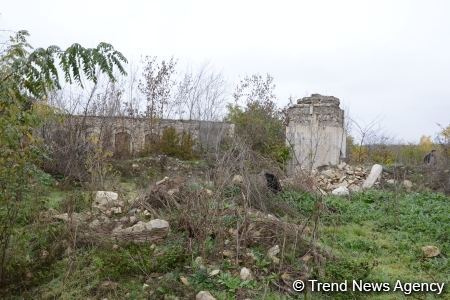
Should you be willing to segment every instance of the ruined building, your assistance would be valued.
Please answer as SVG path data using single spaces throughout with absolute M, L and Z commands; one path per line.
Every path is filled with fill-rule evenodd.
M 177 120 L 165 119 L 159 120 L 152 126 L 148 118 L 129 117 L 78 116 L 74 115 L 67 117 L 63 125 L 55 128 L 51 128 L 50 132 L 41 134 L 44 136 L 48 136 L 53 140 L 64 140 L 69 138 L 71 130 L 73 133 L 77 127 L 88 138 L 98 136 L 102 141 L 102 145 L 113 153 L 118 157 L 128 157 L 138 155 L 147 149 L 151 144 L 156 142 L 157 137 L 160 136 L 165 128 L 170 127 L 174 128 L 179 135 L 185 132 L 190 134 L 194 140 L 197 147 L 204 149 L 216 150 L 223 139 L 234 136 L 234 125 L 226 122 L 205 121 L 191 120 Z
M 344 128 L 344 112 L 340 107 L 340 100 L 332 96 L 323 96 L 319 94 L 313 94 L 309 97 L 305 97 L 298 100 L 296 104 L 289 108 L 287 113 L 288 123 L 286 130 L 286 140 L 288 145 L 292 150 L 292 158 L 288 166 L 288 173 L 292 174 L 300 169 L 311 170 L 324 165 L 336 165 L 346 156 L 346 138 Z

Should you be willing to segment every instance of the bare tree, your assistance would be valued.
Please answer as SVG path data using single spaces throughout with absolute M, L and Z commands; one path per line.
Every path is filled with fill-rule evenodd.
M 357 160 L 360 164 L 363 160 L 364 148 L 365 146 L 376 143 L 377 138 L 381 136 L 380 117 L 378 117 L 373 120 L 365 124 L 359 123 L 355 119 L 350 119 L 352 124 L 353 124 L 357 135 L 356 139 L 358 143 Z
M 224 105 L 227 93 L 226 82 L 222 74 L 212 70 L 208 64 L 205 64 L 196 71 L 188 70 L 178 84 L 175 102 L 177 105 L 174 111 L 178 116 L 180 118 L 186 118 L 189 120 L 198 120 L 207 121 L 218 120 L 223 116 L 224 110 Z
M 138 87 L 145 97 L 147 105 L 145 115 L 150 120 L 151 130 L 156 130 L 159 134 L 159 128 L 155 128 L 157 118 L 162 118 L 169 105 L 169 101 L 171 100 L 171 93 L 175 83 L 174 77 L 175 71 L 176 61 L 172 58 L 158 62 L 157 57 L 151 57 L 147 56 L 144 60 L 144 67 L 142 75 L 143 78 L 139 81 Z

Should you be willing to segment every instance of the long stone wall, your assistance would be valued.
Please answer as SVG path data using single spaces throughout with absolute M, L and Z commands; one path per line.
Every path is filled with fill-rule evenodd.
M 346 138 L 344 128 L 344 112 L 339 106 L 340 102 L 338 98 L 331 96 L 324 96 L 317 94 L 313 94 L 309 97 L 300 98 L 295 105 L 289 108 L 287 114 L 288 120 L 288 124 L 286 128 L 286 142 L 292 149 L 292 158 L 288 166 L 288 173 L 293 174 L 300 169 L 310 170 L 325 165 L 334 165 L 339 163 L 346 155 Z
M 102 144 L 119 156 L 136 155 L 145 150 L 147 146 L 154 142 L 155 137 L 161 134 L 164 129 L 168 127 L 173 127 L 180 134 L 184 132 L 190 133 L 196 143 L 196 146 L 205 149 L 216 149 L 224 138 L 234 136 L 234 125 L 226 122 L 173 120 L 163 119 L 156 122 L 152 125 L 149 119 L 145 118 L 117 117 L 81 116 L 70 116 L 66 122 L 70 122 L 72 126 L 76 125 L 81 126 L 88 137 L 94 135 L 102 137 Z

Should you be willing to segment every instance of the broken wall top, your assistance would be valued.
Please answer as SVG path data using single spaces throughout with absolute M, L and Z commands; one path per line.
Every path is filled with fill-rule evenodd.
M 339 99 L 333 96 L 325 96 L 318 94 L 313 94 L 310 96 L 299 99 L 296 104 L 289 108 L 287 115 L 289 124 L 291 123 L 309 125 L 317 121 L 319 125 L 324 126 L 343 127 L 344 123 L 344 111 L 339 107 L 340 103 Z

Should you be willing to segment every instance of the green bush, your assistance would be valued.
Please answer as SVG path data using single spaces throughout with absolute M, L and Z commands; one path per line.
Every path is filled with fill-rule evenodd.
M 235 125 L 235 133 L 243 139 L 246 143 L 250 145 L 251 149 L 260 153 L 267 157 L 272 159 L 282 164 L 283 164 L 290 158 L 290 150 L 285 143 L 285 130 L 282 119 L 274 109 L 270 109 L 257 102 L 248 105 L 244 108 L 237 106 L 230 105 L 227 119 Z
M 194 141 L 192 136 L 190 132 L 183 131 L 180 135 L 174 127 L 166 127 L 163 131 L 158 143 L 151 149 L 152 152 L 161 153 L 170 156 L 179 158 L 185 160 L 195 159 L 194 148 Z

